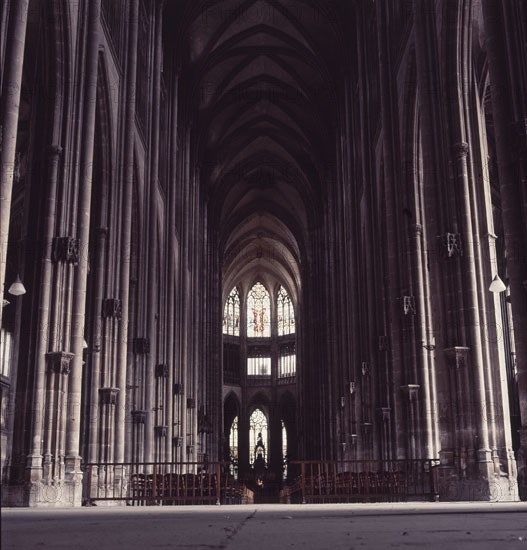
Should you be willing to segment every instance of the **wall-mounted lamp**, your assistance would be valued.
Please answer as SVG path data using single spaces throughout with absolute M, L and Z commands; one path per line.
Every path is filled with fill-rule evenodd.
M 12 283 L 8 290 L 8 293 L 15 296 L 18 296 L 22 295 L 26 293 L 26 289 L 21 281 L 20 276 L 17 274 L 16 280 Z
M 501 279 L 498 274 L 496 274 L 493 279 L 489 287 L 489 291 L 495 293 L 500 293 L 506 290 L 506 287 L 504 283 Z

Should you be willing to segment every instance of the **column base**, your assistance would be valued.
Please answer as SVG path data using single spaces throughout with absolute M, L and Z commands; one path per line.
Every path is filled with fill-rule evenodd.
M 527 500 L 527 427 L 523 427 L 519 429 L 520 441 L 520 446 L 516 454 L 518 486 L 520 499 L 524 501 Z
M 82 504 L 82 484 L 72 484 L 64 480 L 58 480 L 52 482 L 38 481 L 21 484 L 6 486 L 3 493 L 3 504 L 7 506 L 14 507 L 51 508 L 65 508 L 80 507 Z
M 82 503 L 83 486 L 82 481 L 83 474 L 80 468 L 81 461 L 80 457 L 66 457 L 62 470 L 58 468 L 56 477 L 43 479 L 42 457 L 34 456 L 28 458 L 28 467 L 26 468 L 25 481 L 8 485 L 3 489 L 2 500 L 7 506 L 22 507 L 63 508 L 80 507 Z
M 438 481 L 437 486 L 440 497 L 440 501 L 474 501 L 497 502 L 514 502 L 519 501 L 518 487 L 517 480 L 506 475 L 497 476 L 491 475 L 487 477 L 465 477 L 461 476 L 457 469 L 449 467 L 438 467 Z M 494 469 L 491 462 L 488 468 L 479 468 L 488 471 Z

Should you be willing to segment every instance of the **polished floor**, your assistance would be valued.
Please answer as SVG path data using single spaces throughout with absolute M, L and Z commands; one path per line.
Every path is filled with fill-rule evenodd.
M 322 549 L 337 550 L 401 548 L 504 550 L 516 548 L 527 549 L 527 503 L 403 503 L 399 504 L 283 505 L 258 505 L 236 506 L 106 508 L 97 507 L 66 510 L 2 509 L 2 550 L 42 548 L 59 549 L 144 549 L 171 548 L 195 550 L 222 549 L 237 550 L 284 549 Z

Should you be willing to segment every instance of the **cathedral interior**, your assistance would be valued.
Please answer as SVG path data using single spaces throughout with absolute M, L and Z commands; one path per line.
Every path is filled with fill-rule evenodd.
M 74 507 L 98 500 L 113 505 L 151 499 L 169 504 L 236 494 L 240 501 L 317 501 L 395 496 L 449 500 L 518 500 L 527 498 L 527 5 L 519 0 L 12 0 L 0 4 L 1 121 L 0 282 L 3 291 L 0 346 L 2 503 L 12 506 Z

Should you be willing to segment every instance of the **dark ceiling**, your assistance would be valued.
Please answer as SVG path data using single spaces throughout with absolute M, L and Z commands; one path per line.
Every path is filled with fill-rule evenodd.
M 229 287 L 245 276 L 253 277 L 264 271 L 278 278 L 296 294 L 300 285 L 299 267 L 310 229 L 319 222 L 317 213 L 323 197 L 324 181 L 335 150 L 336 96 L 343 55 L 341 3 L 330 0 L 311 1 L 301 0 L 209 0 L 200 2 L 178 1 L 167 7 L 177 21 L 179 48 L 186 53 L 182 63 L 183 83 L 195 114 L 194 127 L 198 129 L 198 151 L 201 169 L 201 183 L 207 190 L 211 220 L 219 228 L 224 252 L 224 286 Z

